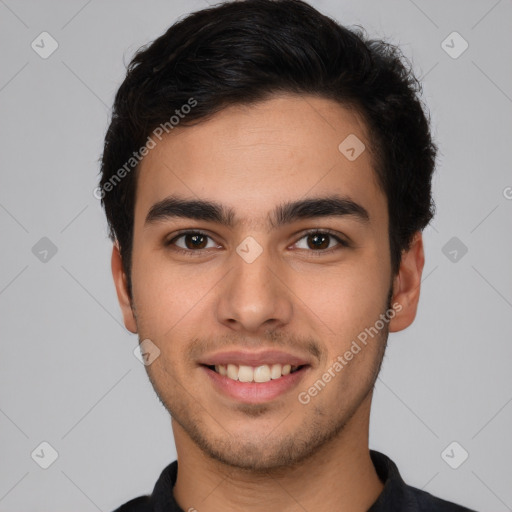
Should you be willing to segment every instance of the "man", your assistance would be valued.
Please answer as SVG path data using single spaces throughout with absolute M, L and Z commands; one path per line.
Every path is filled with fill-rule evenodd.
M 395 47 L 346 29 L 299 0 L 249 0 L 222 4 L 185 17 L 133 58 L 115 100 L 112 121 L 106 136 L 99 193 L 105 208 L 114 246 L 112 256 L 113 277 L 127 330 L 138 334 L 148 375 L 158 396 L 171 415 L 178 460 L 165 467 L 150 496 L 134 498 L 117 511 L 373 511 L 469 511 L 404 484 L 395 464 L 384 454 L 368 449 L 371 398 L 390 332 L 402 331 L 413 322 L 419 298 L 424 256 L 421 232 L 432 218 L 431 179 L 437 153 L 419 97 L 420 86 Z

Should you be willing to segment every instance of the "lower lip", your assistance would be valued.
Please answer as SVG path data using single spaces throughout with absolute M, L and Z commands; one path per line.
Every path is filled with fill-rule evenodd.
M 221 375 L 205 366 L 201 366 L 211 380 L 215 388 L 229 397 L 242 402 L 255 404 L 267 402 L 277 398 L 296 387 L 308 371 L 309 366 L 305 366 L 295 372 L 267 382 L 261 383 L 252 382 L 248 383 L 237 381 Z

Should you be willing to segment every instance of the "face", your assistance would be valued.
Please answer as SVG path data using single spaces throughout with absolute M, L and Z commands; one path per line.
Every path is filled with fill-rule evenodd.
M 250 106 L 233 106 L 194 126 L 176 128 L 143 158 L 139 171 L 135 209 L 132 269 L 133 303 L 128 298 L 118 250 L 114 248 L 112 263 L 117 290 L 127 328 L 138 335 L 159 356 L 146 368 L 154 389 L 174 420 L 173 426 L 211 458 L 241 468 L 260 470 L 289 466 L 303 460 L 356 422 L 367 423 L 372 390 L 383 356 L 388 330 L 400 330 L 414 320 L 422 263 L 421 236 L 410 256 L 404 258 L 400 275 L 391 276 L 386 197 L 378 186 L 369 149 L 372 144 L 358 115 L 330 100 L 307 96 L 284 95 Z M 341 143 L 350 136 L 348 148 Z

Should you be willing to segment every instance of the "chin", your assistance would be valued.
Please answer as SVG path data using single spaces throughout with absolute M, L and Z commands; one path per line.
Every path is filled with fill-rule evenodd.
M 272 428 L 247 430 L 231 435 L 228 431 L 223 430 L 215 435 L 203 424 L 193 422 L 182 426 L 192 440 L 206 456 L 226 466 L 253 473 L 266 473 L 270 472 L 279 473 L 280 469 L 288 471 L 294 467 L 299 467 L 310 457 L 317 456 L 320 448 L 330 442 L 343 430 L 345 423 L 322 425 L 309 423 L 283 433 L 278 433 L 283 421 Z
M 290 440 L 284 442 L 272 443 L 263 441 L 259 443 L 251 442 L 238 441 L 228 441 L 227 446 L 217 444 L 202 448 L 211 458 L 223 464 L 240 470 L 244 470 L 252 473 L 257 472 L 266 473 L 277 470 L 286 468 L 288 470 L 292 467 L 310 456 L 314 449 L 303 445 L 299 448 L 294 441 Z

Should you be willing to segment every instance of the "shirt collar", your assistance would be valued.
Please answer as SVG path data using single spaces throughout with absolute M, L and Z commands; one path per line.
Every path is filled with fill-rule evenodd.
M 387 456 L 375 450 L 370 450 L 370 455 L 378 476 L 381 481 L 385 486 L 378 498 L 367 512 L 378 512 L 388 510 L 392 510 L 401 511 L 404 505 L 406 485 L 400 474 L 396 464 Z
M 374 465 L 379 478 L 384 485 L 384 488 L 378 498 L 367 512 L 380 512 L 388 510 L 401 511 L 405 503 L 405 495 L 406 485 L 402 478 L 396 465 L 389 457 L 375 450 L 370 450 L 371 459 Z M 164 469 L 155 485 L 153 492 L 151 496 L 152 506 L 154 512 L 183 512 L 176 502 L 173 495 L 173 488 L 177 478 L 178 462 L 174 461 Z

